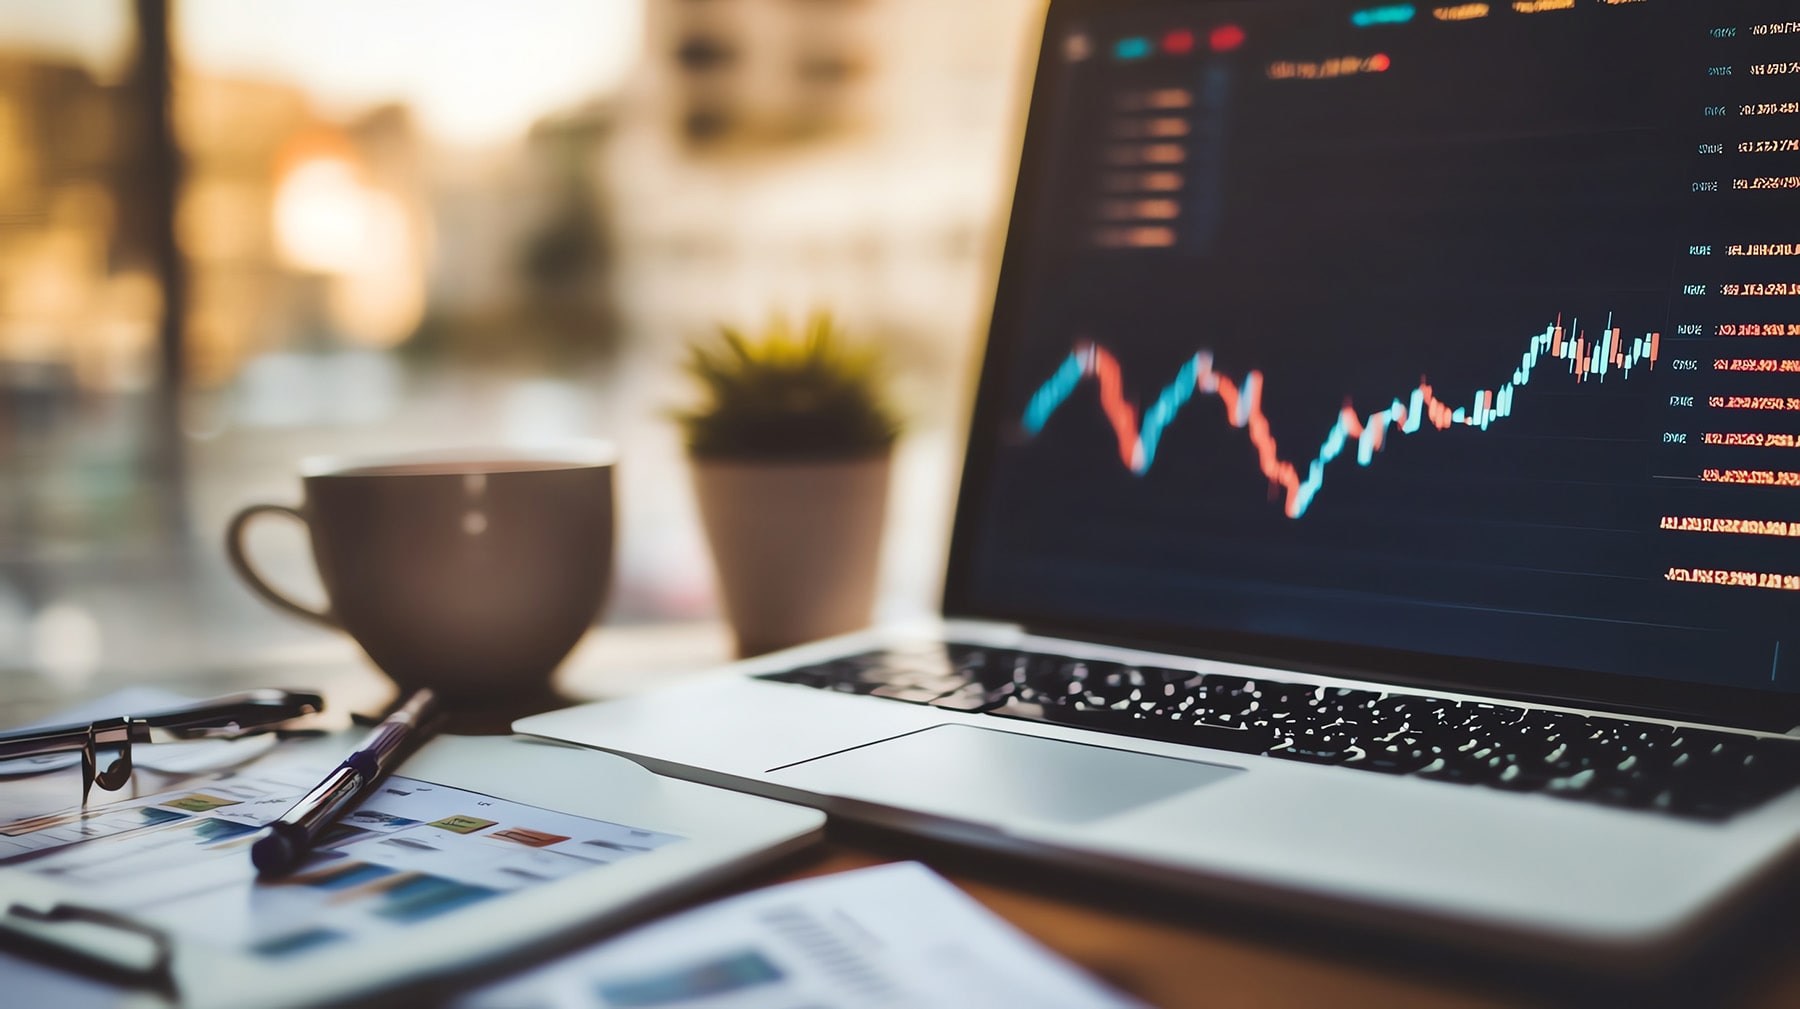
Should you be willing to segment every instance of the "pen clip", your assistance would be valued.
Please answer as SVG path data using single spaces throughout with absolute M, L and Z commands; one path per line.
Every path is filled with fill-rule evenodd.
M 176 994 L 173 972 L 173 945 L 160 929 L 107 910 L 60 902 L 45 910 L 15 902 L 0 917 L 0 936 L 41 962 L 72 969 L 113 982 L 151 991 L 174 1002 Z

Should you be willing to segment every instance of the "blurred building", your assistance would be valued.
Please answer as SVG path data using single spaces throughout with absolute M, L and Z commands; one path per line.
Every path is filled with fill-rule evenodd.
M 136 386 L 148 381 L 149 352 L 160 304 L 158 290 L 143 269 L 120 211 L 127 195 L 130 161 L 127 96 L 123 85 L 100 83 L 83 67 L 16 52 L 0 54 L 0 383 L 20 396 L 48 395 L 50 389 L 77 384 L 112 388 Z
M 881 4 L 848 0 L 733 0 L 721 3 L 661 0 L 650 7 L 649 41 L 655 64 L 664 67 L 665 109 L 677 131 L 692 147 L 748 149 L 821 139 L 871 125 L 875 73 L 871 63 L 883 12 Z
M 882 336 L 901 360 L 939 383 L 965 363 L 964 349 L 984 315 L 1014 158 L 1039 0 L 650 0 L 646 63 L 628 93 L 625 117 L 602 183 L 617 194 L 621 297 L 633 326 L 690 338 L 722 318 L 754 323 L 771 312 L 830 307 L 860 330 Z M 941 395 L 925 400 L 931 414 L 939 414 Z
M 186 166 L 178 227 L 182 250 L 190 265 L 190 315 L 187 332 L 193 381 L 202 388 L 226 382 L 257 354 L 288 350 L 317 352 L 343 347 L 391 348 L 411 336 L 423 318 L 430 209 L 423 197 L 423 153 L 411 117 L 403 106 L 379 106 L 341 124 L 325 120 L 312 106 L 305 92 L 292 85 L 187 74 L 179 82 L 175 109 Z

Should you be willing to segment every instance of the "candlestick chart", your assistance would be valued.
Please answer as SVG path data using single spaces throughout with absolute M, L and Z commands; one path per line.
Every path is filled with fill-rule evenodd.
M 1529 385 L 1546 360 L 1565 364 L 1565 380 L 1582 385 L 1653 369 L 1661 351 L 1661 334 L 1653 332 L 1627 339 L 1609 315 L 1605 326 L 1591 339 L 1574 319 L 1566 328 L 1559 317 L 1532 337 L 1511 375 L 1494 387 L 1478 389 L 1453 407 L 1425 377 L 1406 393 L 1365 416 L 1347 397 L 1311 460 L 1299 464 L 1283 457 L 1264 410 L 1264 373 L 1250 369 L 1240 381 L 1215 369 L 1212 351 L 1198 350 L 1142 414 L 1127 396 L 1122 368 L 1111 350 L 1095 341 L 1079 341 L 1061 365 L 1031 396 L 1021 419 L 1025 434 L 1035 438 L 1079 387 L 1090 380 L 1097 384 L 1100 411 L 1116 437 L 1120 462 L 1134 474 L 1145 475 L 1155 463 L 1166 429 L 1196 396 L 1213 396 L 1222 404 L 1227 424 L 1244 432 L 1253 446 L 1261 472 L 1279 494 L 1284 512 L 1291 519 L 1302 518 L 1323 486 L 1328 466 L 1352 449 L 1356 464 L 1368 468 L 1393 436 L 1462 429 L 1483 432 L 1513 414 L 1517 391 Z

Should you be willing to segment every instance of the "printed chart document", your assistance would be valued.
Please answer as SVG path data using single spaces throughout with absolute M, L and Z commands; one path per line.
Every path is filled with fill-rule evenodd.
M 363 805 L 327 832 L 304 870 L 277 882 L 257 883 L 247 850 L 256 832 L 311 787 L 317 774 L 292 767 L 239 775 L 114 806 L 100 816 L 81 816 L 81 810 L 0 827 L 0 864 L 21 863 L 24 870 L 90 892 L 90 902 L 179 934 L 275 957 L 406 926 L 509 892 L 549 883 L 681 840 L 674 835 L 580 817 L 402 776 L 388 777 Z
M 637 930 L 514 979 L 474 992 L 454 1004 L 457 1009 L 798 1009 L 861 1009 L 865 1007 L 953 1009 L 1028 1006 L 1038 1009 L 1142 1009 L 1141 1005 L 1109 990 L 1044 949 L 920 863 L 897 863 L 786 884 L 722 901 Z
M 172 790 L 0 823 L 0 930 L 125 970 L 141 1004 L 163 1004 L 162 992 L 188 1007 L 295 1006 L 355 999 L 475 968 L 536 942 L 634 913 L 636 906 L 810 842 L 824 824 L 819 812 L 670 779 L 609 754 L 524 740 L 443 736 L 428 743 L 328 830 L 296 873 L 259 880 L 247 851 L 261 829 L 317 783 L 347 751 L 341 738 L 300 743 L 238 768 L 191 780 Z

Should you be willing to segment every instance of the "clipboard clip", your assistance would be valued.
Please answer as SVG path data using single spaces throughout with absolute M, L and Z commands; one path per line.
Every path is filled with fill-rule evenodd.
M 292 729 L 288 722 L 323 711 L 323 698 L 315 693 L 265 688 L 241 692 L 154 713 L 0 733 L 0 760 L 79 750 L 82 758 L 82 806 L 86 806 L 93 785 L 109 791 L 121 790 L 133 775 L 132 745 L 207 739 L 233 739 L 264 732 Z
M 134 738 L 149 738 L 149 728 L 144 719 L 121 717 L 94 722 L 87 727 L 85 744 L 81 751 L 82 762 L 83 802 L 85 807 L 92 787 L 95 783 L 107 791 L 116 791 L 124 787 L 133 773 L 132 744 Z
M 173 944 L 167 935 L 155 927 L 108 910 L 61 902 L 44 909 L 15 902 L 0 917 L 0 941 L 13 946 L 39 961 L 176 1000 L 173 966 Z

